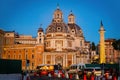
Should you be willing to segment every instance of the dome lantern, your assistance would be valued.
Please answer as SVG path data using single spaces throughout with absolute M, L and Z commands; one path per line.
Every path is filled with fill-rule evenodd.
M 71 10 L 69 15 L 68 18 L 68 23 L 70 24 L 74 24 L 75 22 L 75 17 L 72 12 L 72 10 Z
M 63 15 L 61 10 L 60 10 L 58 5 L 57 4 L 57 9 L 55 11 L 53 15 L 53 21 L 58 23 L 63 21 Z

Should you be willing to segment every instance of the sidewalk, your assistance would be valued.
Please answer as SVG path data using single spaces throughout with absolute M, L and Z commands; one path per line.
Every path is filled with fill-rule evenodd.
M 0 74 L 0 80 L 21 80 L 22 79 L 22 75 L 20 74 Z

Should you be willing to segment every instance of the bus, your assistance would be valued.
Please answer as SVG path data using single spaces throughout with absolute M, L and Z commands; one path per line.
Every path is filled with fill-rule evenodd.
M 46 64 L 41 64 L 39 65 L 38 65 L 36 69 L 39 70 L 44 70 L 49 71 L 54 70 L 54 65 Z
M 82 63 L 78 63 L 80 64 L 74 64 L 70 65 L 70 69 L 69 69 L 68 73 L 77 73 L 83 71 L 86 67 L 86 65 Z
M 48 73 L 55 74 L 53 73 L 58 73 L 59 70 L 62 70 L 62 66 L 58 64 L 58 65 L 45 64 L 41 64 L 37 66 L 36 70 L 38 74 L 43 75 L 48 75 Z

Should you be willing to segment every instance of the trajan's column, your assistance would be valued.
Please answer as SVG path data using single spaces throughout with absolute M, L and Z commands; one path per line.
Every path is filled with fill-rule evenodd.
M 100 64 L 107 62 L 105 60 L 105 48 L 104 35 L 105 30 L 103 25 L 101 20 L 100 31 L 99 29 L 100 37 Z

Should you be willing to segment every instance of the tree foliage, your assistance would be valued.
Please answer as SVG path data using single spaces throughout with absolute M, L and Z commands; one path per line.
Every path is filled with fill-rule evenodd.
M 95 51 L 96 49 L 95 43 L 93 42 L 92 41 L 91 48 L 91 49 Z
M 112 43 L 112 47 L 113 46 L 115 50 L 120 50 L 120 39 L 116 40 Z

